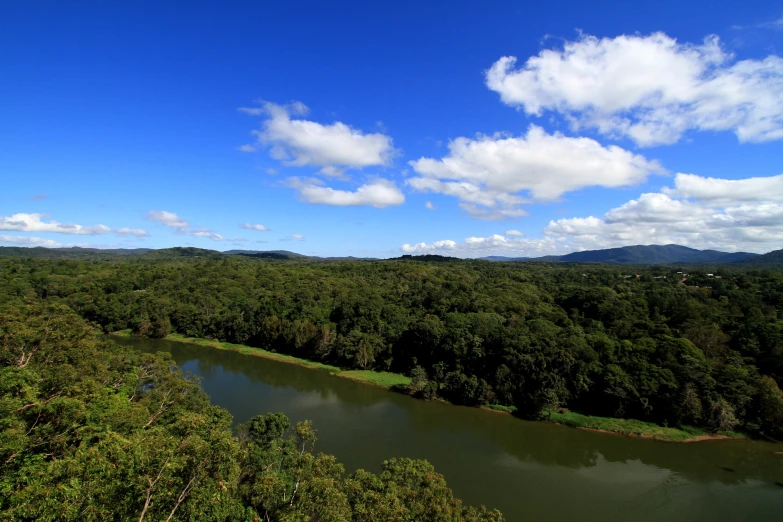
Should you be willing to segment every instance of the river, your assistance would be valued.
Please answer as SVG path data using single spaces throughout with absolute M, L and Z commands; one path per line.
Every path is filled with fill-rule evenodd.
M 377 473 L 384 458 L 403 457 L 427 459 L 444 475 L 455 494 L 469 504 L 501 509 L 508 521 L 585 522 L 615 520 L 642 521 L 783 521 L 783 454 L 783 446 L 759 441 L 713 441 L 687 444 L 655 441 L 590 432 L 547 423 L 522 421 L 507 414 L 420 400 L 331 375 L 325 372 L 238 353 L 170 341 L 118 337 L 115 341 L 147 351 L 169 351 L 180 367 L 199 376 L 213 403 L 228 409 L 237 423 L 267 412 L 284 412 L 293 422 L 310 418 L 318 432 L 317 450 L 336 455 L 349 472 L 361 467 Z

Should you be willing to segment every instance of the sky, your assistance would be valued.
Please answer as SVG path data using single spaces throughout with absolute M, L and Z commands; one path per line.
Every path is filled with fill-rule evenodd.
M 491 1 L 263 2 L 156 2 L 2 2 L 0 15 L 0 245 L 117 248 L 192 246 L 217 250 L 289 250 L 308 255 L 378 257 L 433 253 L 458 257 L 535 256 L 639 244 L 678 244 L 699 248 L 762 253 L 783 248 L 783 6 L 773 1 L 537 2 Z

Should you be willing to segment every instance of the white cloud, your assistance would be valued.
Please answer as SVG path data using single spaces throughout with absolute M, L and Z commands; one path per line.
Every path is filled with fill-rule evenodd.
M 564 193 L 591 186 L 617 187 L 634 185 L 643 182 L 651 173 L 663 173 L 664 169 L 657 163 L 616 146 L 605 147 L 593 139 L 567 137 L 560 133 L 548 134 L 542 128 L 532 125 L 525 136 L 514 137 L 507 135 L 479 136 L 474 139 L 461 137 L 449 142 L 449 154 L 440 159 L 423 158 L 409 163 L 420 176 L 408 179 L 406 183 L 418 190 L 445 194 L 458 198 L 463 209 L 475 217 L 486 219 L 502 219 L 524 215 L 520 205 L 533 200 L 540 201 L 556 200 Z
M 443 240 L 432 243 L 433 244 L 420 243 L 413 245 L 406 244 L 402 245 L 401 250 L 406 253 L 431 253 L 449 251 L 454 251 L 457 247 L 457 243 L 452 240 Z
M 450 240 L 402 245 L 401 250 L 407 253 L 443 253 L 465 257 L 479 257 L 489 255 L 505 255 L 529 257 L 640 244 L 677 244 L 700 249 L 715 249 L 723 251 L 745 251 L 761 253 L 780 248 L 783 243 L 783 193 L 768 187 L 776 187 L 781 176 L 728 180 L 680 174 L 674 178 L 674 187 L 665 189 L 658 193 L 646 193 L 624 204 L 609 210 L 601 217 L 590 216 L 553 220 L 543 229 L 541 238 L 523 238 L 518 230 L 507 230 L 504 235 L 495 234 L 488 237 L 470 237 L 461 242 Z M 735 190 L 739 197 L 733 201 L 728 195 Z
M 492 255 L 506 255 L 514 257 L 537 257 L 554 253 L 565 253 L 568 245 L 561 245 L 559 241 L 553 238 L 533 239 L 526 239 L 518 237 L 508 237 L 496 234 L 486 237 L 469 237 L 461 242 L 450 240 L 442 240 L 431 243 L 405 244 L 401 246 L 401 251 L 410 254 L 437 254 L 461 257 L 482 257 Z
M 291 234 L 289 237 L 294 240 L 302 241 L 304 240 L 304 236 L 301 234 Z
M 261 224 L 254 224 L 246 223 L 241 226 L 241 228 L 250 230 L 261 231 L 268 231 L 271 230 L 267 227 Z
M 697 248 L 712 248 L 721 250 L 763 252 L 779 248 L 783 241 L 783 192 L 764 189 L 774 185 L 781 176 L 729 180 L 679 174 L 675 178 L 675 188 L 666 188 L 660 193 L 648 193 L 609 211 L 601 218 L 594 217 L 562 219 L 550 222 L 544 230 L 545 234 L 552 237 L 567 238 L 577 249 L 602 248 L 632 244 L 649 243 L 661 244 L 674 243 Z M 729 197 L 733 188 L 738 198 Z
M 505 231 L 505 235 L 507 236 L 514 237 L 523 237 L 526 235 L 520 231 L 511 229 L 513 230 L 509 230 Z
M 427 201 L 425 204 L 425 208 L 429 210 L 435 210 L 436 207 L 435 206 L 431 201 Z
M 370 206 L 381 208 L 402 204 L 406 198 L 393 182 L 382 179 L 377 179 L 358 187 L 356 191 L 337 190 L 329 187 L 319 186 L 312 183 L 303 183 L 293 178 L 290 185 L 298 190 L 301 198 L 305 201 L 312 204 L 322 204 L 336 206 Z
M 54 233 L 72 235 L 93 235 L 108 234 L 112 233 L 120 235 L 132 235 L 138 237 L 144 237 L 149 235 L 146 231 L 139 229 L 135 229 L 123 228 L 115 230 L 101 224 L 93 226 L 86 226 L 74 224 L 64 224 L 52 220 L 44 221 L 45 215 L 36 213 L 31 214 L 19 213 L 8 217 L 0 217 L 0 230 L 10 231 L 46 233 Z
M 692 174 L 680 174 L 675 175 L 675 189 L 664 189 L 665 193 L 673 196 L 685 198 L 694 198 L 715 203 L 725 204 L 766 201 L 772 200 L 783 202 L 783 174 L 769 177 L 756 177 L 737 180 L 732 180 L 704 177 Z
M 323 124 L 310 120 L 292 118 L 292 115 L 303 115 L 307 113 L 307 107 L 299 101 L 285 106 L 265 102 L 261 107 L 239 109 L 249 114 L 267 116 L 260 131 L 253 131 L 258 140 L 257 144 L 243 146 L 245 150 L 255 150 L 258 146 L 269 147 L 272 158 L 282 161 L 284 165 L 299 167 L 308 166 L 321 168 L 322 174 L 330 176 L 342 176 L 344 168 L 360 169 L 371 166 L 384 166 L 389 164 L 394 153 L 392 138 L 380 133 L 364 133 L 341 122 L 330 124 Z
M 167 211 L 154 210 L 148 212 L 146 216 L 148 220 L 158 222 L 164 225 L 175 229 L 174 233 L 181 235 L 190 235 L 194 237 L 204 238 L 216 241 L 239 241 L 242 239 L 232 239 L 226 238 L 220 234 L 216 233 L 212 230 L 207 228 L 192 228 L 189 222 L 175 213 Z
M 146 216 L 148 220 L 159 222 L 169 227 L 183 229 L 189 227 L 189 223 L 174 213 L 166 211 L 153 210 L 148 212 Z
M 205 238 L 215 241 L 226 241 L 227 239 L 221 235 L 216 233 L 209 229 L 198 229 L 187 231 L 191 236 Z M 236 241 L 236 239 L 232 239 L 231 241 Z
M 121 228 L 113 231 L 116 234 L 122 236 L 129 236 L 127 235 L 138 237 L 146 237 L 150 235 L 146 231 L 142 229 L 125 228 Z
M 18 246 L 35 247 L 39 246 L 53 248 L 65 246 L 63 244 L 53 240 L 38 237 L 18 236 L 0 235 L 0 243 L 4 243 Z
M 516 57 L 503 56 L 486 73 L 486 85 L 500 94 L 503 103 L 523 109 L 528 114 L 539 116 L 545 111 L 554 111 L 565 115 L 576 129 L 586 125 L 610 136 L 626 135 L 642 146 L 674 143 L 689 129 L 712 131 L 733 131 L 742 142 L 762 142 L 783 138 L 783 59 L 773 54 L 761 60 L 737 60 L 723 49 L 717 36 L 708 36 L 702 44 L 680 43 L 661 32 L 646 36 L 622 36 L 600 39 L 587 35 L 565 43 L 562 49 L 545 49 L 518 67 Z

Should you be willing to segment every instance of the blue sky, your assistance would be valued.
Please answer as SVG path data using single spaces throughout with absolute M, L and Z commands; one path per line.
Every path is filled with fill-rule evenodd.
M 0 244 L 30 246 L 163 247 L 189 245 L 212 249 L 291 250 L 307 254 L 391 257 L 406 253 L 437 253 L 462 257 L 539 255 L 624 245 L 674 242 L 700 248 L 764 252 L 783 247 L 783 8 L 776 2 L 565 2 L 529 5 L 518 2 L 163 2 L 7 2 L 0 6 L 0 116 Z

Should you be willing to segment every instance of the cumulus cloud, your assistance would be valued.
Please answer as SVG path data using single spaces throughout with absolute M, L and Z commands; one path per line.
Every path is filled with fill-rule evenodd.
M 511 237 L 523 237 L 526 235 L 520 231 L 512 229 L 513 230 L 509 230 L 505 231 L 505 235 Z
M 53 240 L 38 237 L 20 236 L 0 235 L 0 243 L 9 244 L 17 246 L 34 247 L 46 247 L 53 248 L 65 246 L 63 244 Z
M 504 103 L 524 110 L 527 114 L 539 116 L 548 110 L 562 114 L 577 128 L 587 126 L 609 136 L 626 136 L 643 146 L 675 143 L 687 130 L 718 131 L 733 131 L 741 142 L 764 142 L 783 138 L 783 59 L 775 54 L 759 60 L 752 59 L 737 61 L 733 55 L 724 50 L 717 36 L 708 36 L 702 44 L 681 43 L 661 32 L 645 36 L 622 35 L 614 38 L 598 38 L 583 34 L 575 41 L 567 41 L 561 49 L 545 49 L 519 66 L 516 56 L 504 56 L 494 63 L 486 73 L 486 86 L 499 94 Z
M 258 143 L 243 146 L 243 150 L 251 151 L 261 147 L 268 147 L 271 156 L 287 166 L 303 167 L 308 166 L 320 168 L 323 175 L 342 177 L 344 169 L 359 169 L 372 166 L 384 166 L 389 164 L 394 153 L 392 138 L 381 133 L 365 133 L 341 122 L 326 124 L 295 117 L 306 115 L 309 109 L 299 101 L 283 106 L 268 102 L 259 107 L 243 108 L 239 110 L 252 115 L 261 115 L 266 117 L 260 130 L 254 132 Z
M 769 177 L 755 177 L 736 180 L 732 180 L 704 177 L 692 174 L 677 174 L 675 180 L 675 189 L 664 189 L 664 192 L 674 197 L 693 198 L 718 204 L 749 203 L 772 200 L 783 202 L 783 174 Z
M 354 191 L 339 190 L 293 179 L 290 185 L 297 189 L 302 200 L 312 204 L 320 204 L 336 206 L 369 206 L 380 208 L 403 204 L 405 197 L 396 185 L 389 180 L 377 179 L 359 187 Z
M 703 177 L 691 174 L 677 174 L 673 188 L 665 188 L 659 193 L 647 193 L 605 213 L 603 217 L 574 218 L 551 221 L 544 230 L 545 235 L 569 239 L 578 248 L 598 248 L 641 243 L 673 243 L 700 248 L 711 248 L 733 251 L 742 250 L 761 252 L 779 248 L 783 241 L 783 192 L 780 187 L 783 175 L 769 177 L 732 180 Z
M 402 245 L 401 250 L 407 253 L 443 253 L 465 257 L 478 257 L 488 255 L 507 255 L 529 257 L 640 244 L 678 244 L 695 248 L 728 251 L 745 251 L 761 253 L 780 248 L 783 243 L 783 193 L 769 188 L 776 187 L 783 175 L 764 178 L 749 178 L 738 180 L 729 180 L 703 177 L 690 174 L 677 174 L 673 186 L 656 193 L 646 193 L 604 213 L 602 217 L 590 216 L 553 220 L 543 229 L 541 238 L 527 238 L 517 235 L 519 231 L 511 230 L 486 237 L 470 237 L 461 242 L 451 240 Z M 733 200 L 729 195 L 733 188 L 739 197 Z
M 304 241 L 305 237 L 301 234 L 292 234 L 290 235 L 279 239 L 279 241 Z
M 191 236 L 205 238 L 215 241 L 226 241 L 227 239 L 221 235 L 216 233 L 209 229 L 198 229 L 187 231 Z M 237 241 L 235 238 L 230 241 Z
M 19 213 L 8 217 L 0 217 L 0 230 L 9 231 L 47 233 L 54 233 L 72 235 L 96 235 L 105 234 L 132 235 L 138 237 L 144 237 L 149 235 L 145 230 L 137 229 L 123 228 L 116 230 L 101 224 L 92 226 L 86 226 L 75 224 L 66 224 L 51 220 L 43 220 L 46 216 L 43 214 L 32 213 L 34 214 Z
M 153 210 L 148 212 L 146 216 L 148 220 L 158 222 L 168 227 L 184 229 L 189 227 L 189 223 L 185 220 L 181 218 L 175 213 L 161 210 Z
M 452 240 L 441 240 L 430 244 L 422 242 L 413 245 L 407 244 L 402 245 L 401 250 L 406 253 L 431 253 L 449 251 L 453 251 L 457 249 L 457 243 Z
M 240 238 L 226 238 L 210 229 L 206 228 L 192 228 L 189 222 L 175 213 L 163 210 L 154 210 L 148 212 L 146 216 L 148 220 L 158 222 L 168 227 L 175 229 L 174 233 L 177 234 L 209 239 L 215 241 L 244 241 Z
M 469 237 L 460 242 L 452 240 L 442 240 L 429 243 L 405 244 L 401 246 L 400 250 L 405 253 L 412 254 L 436 254 L 461 257 L 482 257 L 492 255 L 504 255 L 516 257 L 537 257 L 557 253 L 565 253 L 569 247 L 565 243 L 554 238 L 530 239 L 495 234 L 485 237 Z
M 634 185 L 643 182 L 650 174 L 666 172 L 659 164 L 617 146 L 604 147 L 596 141 L 585 137 L 567 137 L 560 133 L 550 134 L 533 124 L 525 135 L 516 137 L 503 134 L 471 138 L 461 137 L 449 142 L 449 154 L 440 159 L 424 158 L 409 162 L 419 177 L 410 178 L 405 182 L 416 190 L 444 194 L 458 198 L 461 202 L 460 206 L 472 216 L 484 219 L 502 219 L 524 215 L 520 205 L 533 201 L 553 201 L 567 192 L 591 186 L 618 187 Z
M 429 210 L 435 210 L 436 207 L 435 206 L 431 201 L 427 201 L 425 204 L 425 208 Z
M 146 237 L 150 235 L 144 230 L 142 229 L 126 228 L 115 229 L 113 232 L 118 235 L 123 236 Z
M 254 224 L 246 223 L 241 226 L 241 228 L 250 230 L 261 231 L 268 231 L 271 230 L 267 227 L 261 224 Z

